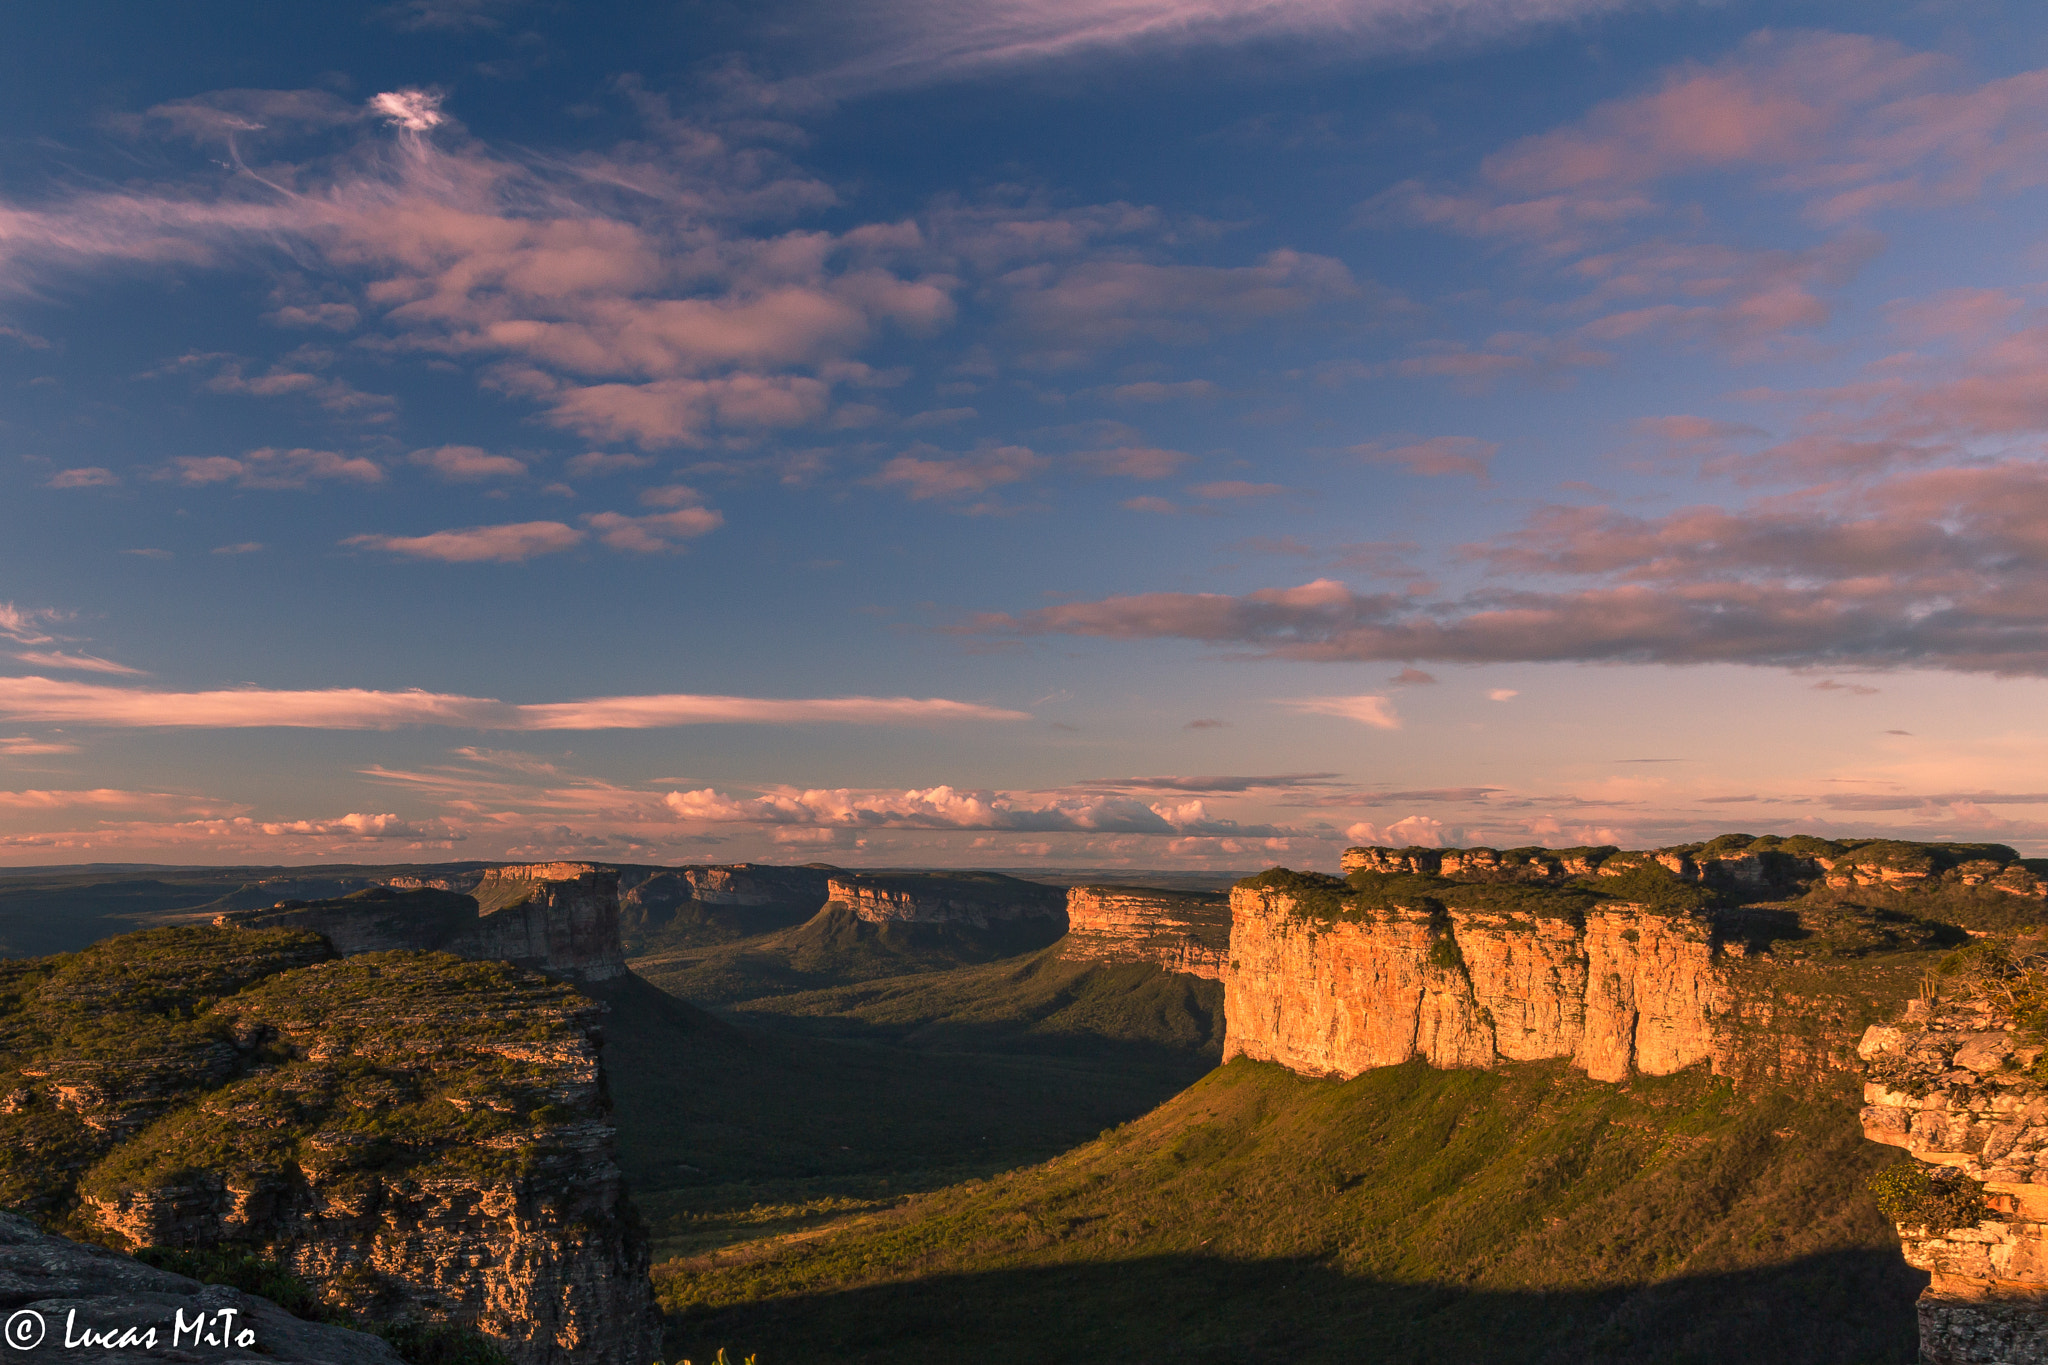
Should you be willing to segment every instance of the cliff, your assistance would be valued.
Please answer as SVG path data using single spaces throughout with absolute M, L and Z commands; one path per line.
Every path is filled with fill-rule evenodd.
M 224 1285 L 211 1285 L 144 1264 L 105 1249 L 40 1232 L 24 1218 L 0 1212 L 0 1314 L 7 1318 L 6 1360 L 46 1362 L 87 1358 L 100 1365 L 210 1361 L 267 1362 L 271 1365 L 404 1365 L 399 1355 L 377 1336 L 298 1318 L 271 1301 Z
M 476 960 L 497 960 L 586 982 L 611 980 L 625 974 L 616 872 L 586 864 L 557 863 L 489 868 L 468 894 L 424 886 L 406 891 L 382 885 L 346 897 L 319 901 L 283 901 L 268 909 L 232 912 L 215 917 L 216 926 L 305 930 L 322 935 L 340 953 L 437 950 Z
M 1057 888 L 993 873 L 973 872 L 835 873 L 827 879 L 828 904 L 846 905 L 858 919 L 877 924 L 920 924 L 964 926 L 985 930 L 1020 920 L 1053 918 L 1064 914 L 1064 894 Z
M 1670 1073 L 1701 1062 L 1736 1079 L 1794 1081 L 1857 1065 L 1852 1047 L 1867 1025 L 1897 1007 L 1934 951 L 1966 941 L 1968 931 L 2047 923 L 2040 878 L 2009 847 L 1968 844 L 1842 843 L 1739 835 L 1667 849 L 1350 849 L 1347 880 L 1275 870 L 1233 888 L 1229 963 L 1225 973 L 1226 1055 L 1270 1060 L 1310 1074 L 1348 1075 L 1417 1058 L 1448 1068 L 1561 1057 L 1603 1081 Z
M 789 867 L 742 863 L 738 864 L 676 867 L 629 866 L 621 868 L 620 924 L 629 952 L 645 952 L 655 946 L 674 947 L 716 943 L 792 927 L 813 916 L 826 903 L 830 868 L 823 865 Z
M 2013 1004 L 2026 993 L 2006 989 L 1998 1001 L 1971 990 L 1957 997 L 1914 1000 L 1898 1023 L 1870 1027 L 1858 1049 L 1868 1063 L 1861 1120 L 1866 1138 L 1906 1149 L 1916 1161 L 1878 1179 L 1879 1202 L 1898 1223 L 1905 1260 L 1932 1277 L 1919 1303 L 1922 1360 L 1930 1365 L 2001 1362 L 2029 1365 L 2048 1360 L 2048 1085 L 2043 1085 L 2041 1040 L 2015 1023 Z
M 1068 889 L 1066 904 L 1068 931 L 1062 954 L 1071 959 L 1104 962 L 1131 961 L 1155 963 L 1169 971 L 1220 981 L 1229 955 L 1231 916 L 1228 896 L 1119 886 L 1083 886 Z
M 252 1246 L 318 1287 L 327 1302 L 369 1320 L 451 1322 L 496 1339 L 520 1365 L 645 1365 L 659 1344 L 643 1232 L 624 1194 L 598 1059 L 602 1007 L 543 977 L 508 965 L 427 952 L 374 952 L 339 958 L 322 939 L 300 928 L 185 928 L 126 935 L 61 958 L 0 961 L 0 1203 L 73 1223 L 93 1236 L 133 1247 Z

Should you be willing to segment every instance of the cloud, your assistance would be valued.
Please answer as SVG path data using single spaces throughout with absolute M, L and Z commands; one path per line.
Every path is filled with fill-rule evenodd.
M 446 445 L 436 448 L 416 450 L 408 458 L 412 464 L 429 469 L 448 481 L 472 481 L 491 478 L 522 478 L 527 472 L 527 464 L 511 456 L 493 455 L 478 447 L 463 445 Z
M 74 743 L 28 736 L 0 737 L 0 756 L 17 757 L 63 754 L 78 752 L 80 746 Z
M 261 542 L 249 541 L 215 547 L 210 553 L 222 556 L 236 556 L 261 552 L 267 547 Z
M 1330 0 L 1326 3 L 1276 4 L 1263 0 L 999 0 L 971 5 L 948 4 L 938 0 L 900 0 L 858 10 L 859 26 L 850 26 L 846 10 L 819 7 L 808 22 L 831 36 L 830 51 L 853 54 L 816 79 L 824 88 L 846 92 L 959 78 L 990 67 L 1071 59 L 1085 53 L 1248 42 L 1274 38 L 1312 38 L 1322 49 L 1335 45 L 1346 51 L 1412 50 L 1451 40 L 1467 41 L 1532 25 L 1567 21 L 1621 7 L 1621 0 Z
M 509 731 L 645 729 L 701 724 L 924 724 L 937 722 L 1026 720 L 1029 714 L 975 703 L 903 697 L 785 699 L 686 694 L 589 698 L 581 701 L 517 705 L 491 699 L 418 691 L 242 689 L 184 693 L 59 681 L 32 676 L 0 678 L 0 717 L 26 722 L 130 728 L 172 727 L 226 729 L 282 727 L 372 731 L 422 725 Z
M 1120 504 L 1124 509 L 1162 515 L 1174 515 L 1180 512 L 1179 506 L 1167 499 L 1154 496 L 1141 496 L 1125 500 Z
M 1516 529 L 1463 550 L 1466 558 L 1518 586 L 1479 589 L 1448 600 L 1403 593 L 1360 594 L 1333 578 L 1243 594 L 1151 593 L 979 617 L 958 628 L 967 632 L 1182 639 L 1248 645 L 1269 656 L 1308 660 L 1576 661 L 1757 664 L 1784 667 L 1929 667 L 2006 674 L 2048 675 L 2048 462 L 2008 460 L 1968 467 L 1914 471 L 1860 483 L 1837 483 L 1752 501 L 1735 509 L 1701 505 L 1649 518 L 1603 506 L 1541 508 Z M 1546 589 L 1545 580 L 1583 581 Z
M 1069 457 L 1073 462 L 1088 471 L 1101 476 L 1153 480 L 1170 477 L 1191 461 L 1192 457 L 1182 451 L 1142 446 L 1123 446 L 1115 448 L 1082 452 Z
M 1035 802 L 1027 795 L 941 786 L 900 791 L 777 789 L 753 798 L 736 798 L 711 788 L 667 793 L 665 804 L 678 819 L 688 822 L 852 828 L 998 830 L 1033 833 L 1074 832 L 1169 836 L 1230 834 L 1256 837 L 1278 832 L 1266 826 L 1242 826 L 1234 821 L 1212 818 L 1201 801 L 1148 803 L 1127 796 L 1042 794 Z
M 1281 700 L 1277 704 L 1299 712 L 1338 716 L 1380 729 L 1399 729 L 1401 722 L 1388 698 L 1376 695 L 1359 695 L 1299 698 Z
M 1395 686 L 1434 685 L 1440 681 L 1428 672 L 1412 667 L 1405 667 L 1389 681 Z
M 140 675 L 144 671 L 90 655 L 74 654 L 57 651 L 23 651 L 14 653 L 13 658 L 32 667 L 126 675 Z
M 967 455 L 950 457 L 923 447 L 920 453 L 905 453 L 886 462 L 874 477 L 876 484 L 900 488 L 912 500 L 953 499 L 976 496 L 1002 485 L 1018 483 L 1045 469 L 1051 462 L 1024 446 L 1003 446 Z
M 1355 823 L 1345 829 L 1345 837 L 1357 844 L 1388 847 L 1440 847 L 1444 845 L 1445 825 L 1440 821 L 1423 815 L 1413 815 L 1381 827 L 1368 822 Z
M 1881 689 L 1867 685 L 1844 683 L 1831 679 L 1825 679 L 1812 684 L 1812 690 L 1842 692 L 1858 696 L 1877 695 Z
M 573 548 L 585 539 L 585 532 L 556 521 L 530 522 L 456 529 L 412 537 L 365 534 L 349 537 L 339 542 L 344 546 L 382 551 L 406 557 L 451 563 L 516 562 Z
M 21 644 L 47 644 L 53 639 L 38 623 L 61 620 L 61 613 L 50 609 L 21 608 L 10 602 L 0 602 L 0 636 Z
M 1204 794 L 1234 794 L 1257 790 L 1289 790 L 1307 787 L 1327 786 L 1342 775 L 1334 772 L 1305 772 L 1299 773 L 1247 776 L 1167 776 L 1100 779 L 1084 779 L 1076 786 L 1120 790 L 1167 791 Z
M 335 452 L 303 448 L 281 449 L 268 447 L 250 451 L 242 457 L 180 457 L 172 460 L 165 476 L 194 487 L 226 483 L 249 489 L 304 489 L 321 480 L 370 485 L 384 480 L 383 468 L 365 457 L 347 457 Z
M 1213 501 L 1250 500 L 1284 494 L 1294 491 L 1284 485 L 1272 483 L 1258 483 L 1235 480 L 1227 480 L 1206 483 L 1191 487 L 1188 491 L 1201 499 Z
M 175 794 L 100 788 L 85 790 L 40 790 L 0 791 L 0 810 L 25 811 L 74 809 L 80 808 L 149 811 L 166 814 L 219 814 L 224 803 Z M 31 748 L 25 752 L 50 752 L 49 748 Z
M 1489 700 L 1496 702 L 1503 702 L 1511 700 L 1520 695 L 1518 690 L 1503 688 L 1490 689 L 1487 695 Z
M 591 451 L 572 457 L 565 465 L 566 472 L 573 477 L 601 476 L 647 468 L 655 463 L 653 457 L 628 453 L 616 453 Z
M 685 507 L 671 512 L 634 516 L 608 512 L 588 515 L 583 519 L 608 548 L 635 553 L 664 553 L 680 549 L 684 541 L 710 533 L 723 525 L 724 516 L 713 508 Z
M 1370 443 L 1351 447 L 1349 452 L 1374 463 L 1399 465 L 1412 474 L 1426 477 L 1464 475 L 1483 481 L 1488 477 L 1490 462 L 1500 449 L 1499 443 L 1466 437 L 1436 437 L 1393 447 Z
M 1213 718 L 1198 718 L 1189 721 L 1182 728 L 1188 730 L 1197 730 L 1229 728 L 1229 722 Z
M 1216 386 L 1208 380 L 1190 380 L 1177 382 L 1143 381 L 1114 386 L 1107 391 L 1107 396 L 1117 403 L 1167 403 L 1209 398 L 1217 394 Z
M 118 486 L 121 482 L 120 477 L 102 467 L 84 467 L 60 471 L 45 482 L 46 487 L 57 489 L 91 488 Z

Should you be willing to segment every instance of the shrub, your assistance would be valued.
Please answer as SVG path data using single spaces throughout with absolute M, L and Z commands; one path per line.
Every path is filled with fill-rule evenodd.
M 1958 1171 L 1946 1169 L 1930 1171 L 1917 1161 L 1908 1160 L 1889 1166 L 1873 1176 L 1868 1185 L 1884 1215 L 1900 1227 L 1921 1227 L 1932 1233 L 1942 1233 L 1960 1227 L 1972 1226 L 1992 1215 L 1980 1185 Z

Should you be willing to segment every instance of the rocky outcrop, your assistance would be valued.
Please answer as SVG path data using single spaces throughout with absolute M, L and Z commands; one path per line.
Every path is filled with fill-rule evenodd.
M 927 873 L 835 873 L 828 878 L 828 903 L 848 906 L 858 919 L 877 924 L 898 923 L 952 925 L 987 929 L 1021 920 L 1046 919 L 1064 914 L 1065 896 L 1058 888 L 992 873 Z
M 1392 906 L 1362 917 L 1322 919 L 1294 891 L 1240 885 L 1231 893 L 1232 927 L 1225 975 L 1226 1059 L 1238 1056 L 1273 1061 L 1308 1074 L 1345 1076 L 1418 1058 L 1440 1067 L 1490 1067 L 1498 1062 L 1567 1058 L 1597 1080 L 1623 1080 L 1636 1073 L 1667 1074 L 1713 1057 L 1716 1018 L 1726 1009 L 1727 986 L 1715 963 L 1711 926 L 1702 915 L 1613 905 L 1571 916 L 1544 917 L 1451 906 L 1446 911 Z
M 384 885 L 331 901 L 284 901 L 268 909 L 233 912 L 215 917 L 216 926 L 301 929 L 322 935 L 340 953 L 438 950 L 477 960 L 494 960 L 587 982 L 609 981 L 625 974 L 616 871 L 587 864 L 557 863 L 500 867 L 487 870 L 469 894 L 423 887 L 407 891 Z
M 331 1304 L 371 1321 L 426 1319 L 472 1328 L 497 1340 L 520 1365 L 645 1365 L 659 1345 L 644 1235 L 624 1193 L 598 1060 L 603 1007 L 531 971 L 439 953 L 387 952 L 336 958 L 322 940 L 298 929 L 159 930 L 105 941 L 69 957 L 3 964 L 0 1145 L 14 1157 L 0 1172 L 0 1203 L 73 1215 L 97 1235 L 130 1246 L 253 1245 L 315 1286 Z
M 5 1316 L 5 1360 L 44 1362 L 89 1360 L 98 1365 L 140 1365 L 144 1362 L 266 1362 L 270 1365 L 404 1365 L 399 1356 L 380 1337 L 340 1327 L 301 1320 L 268 1300 L 223 1285 L 207 1285 L 98 1247 L 42 1232 L 17 1215 L 0 1213 L 0 1316 Z
M 727 865 L 687 866 L 676 871 L 691 886 L 692 898 L 703 904 L 749 908 L 776 906 L 803 906 L 814 912 L 830 898 L 829 882 L 834 870 L 821 866 L 777 866 L 743 863 Z
M 1068 928 L 1062 954 L 1077 960 L 1150 962 L 1172 971 L 1220 981 L 1228 958 L 1231 923 L 1228 897 L 1218 894 L 1175 892 L 1124 886 L 1070 887 L 1066 902 Z
M 1871 1026 L 1858 1048 L 1867 1063 L 1862 1122 L 1866 1138 L 1906 1149 L 1921 1167 L 1891 1174 L 1879 1197 L 1898 1222 L 1905 1259 L 1932 1277 L 1919 1305 L 1922 1361 L 1932 1365 L 2037 1365 L 2048 1360 L 2048 1090 L 2035 1073 L 2043 1048 L 2019 1035 L 2010 1016 L 1983 999 L 1914 1001 L 1898 1024 Z

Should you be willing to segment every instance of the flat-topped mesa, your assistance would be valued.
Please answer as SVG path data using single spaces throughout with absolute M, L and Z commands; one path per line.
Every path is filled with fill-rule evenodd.
M 1932 1277 L 1919 1302 L 1921 1360 L 1931 1365 L 2048 1361 L 2048 1089 L 2038 1075 L 2042 1046 L 2017 1030 L 2010 1014 L 1981 1000 L 1913 1000 L 1898 1024 L 1871 1026 L 1857 1049 L 1866 1062 L 1862 1126 L 1867 1139 L 1904 1148 L 1919 1163 L 1882 1174 L 1877 1185 L 1881 1206 L 1898 1226 L 1905 1260 Z
M 1062 954 L 1079 960 L 1153 962 L 1168 970 L 1217 981 L 1223 977 L 1228 956 L 1231 924 L 1229 897 L 1215 893 L 1166 891 L 1150 888 L 1101 885 L 1069 888 L 1066 903 L 1068 932 Z
M 993 873 L 978 872 L 884 873 L 834 873 L 828 880 L 828 902 L 848 906 L 859 919 L 879 924 L 899 923 L 960 925 L 983 929 L 1022 920 L 1043 919 L 1064 915 L 1064 893 L 1057 888 Z
M 402 950 L 439 950 L 476 960 L 498 960 L 587 982 L 615 979 L 626 971 L 620 938 L 617 872 L 589 864 L 551 863 L 488 869 L 470 895 L 435 889 L 398 890 L 385 885 L 325 902 L 286 901 L 264 910 L 228 912 L 212 921 L 220 927 L 305 929 L 319 934 L 342 954 Z
M 1418 887 L 1395 884 L 1358 894 L 1337 879 L 1277 870 L 1233 887 L 1229 967 L 1225 974 L 1226 1060 L 1242 1055 L 1313 1074 L 1346 1076 L 1419 1058 L 1439 1067 L 1490 1067 L 1500 1062 L 1566 1058 L 1600 1081 L 1672 1073 L 1713 1056 L 1714 1018 L 1725 1010 L 1726 984 L 1716 967 L 1711 924 L 1699 910 L 1604 900 L 1589 891 L 1481 883 L 1458 887 L 1432 879 Z
M 694 899 L 703 904 L 750 908 L 802 904 L 818 907 L 831 897 L 828 887 L 833 869 L 808 866 L 780 866 L 740 863 L 728 865 L 694 866 L 677 869 L 679 875 L 690 885 Z
M 1834 841 L 1810 837 L 1727 835 L 1708 842 L 1626 852 L 1612 846 L 1568 848 L 1461 849 L 1354 847 L 1342 853 L 1342 871 L 1437 876 L 1463 881 L 1510 882 L 1559 885 L 1587 876 L 1622 876 L 1654 863 L 1682 881 L 1745 892 L 1798 891 L 1811 887 L 1912 889 L 1932 884 L 1986 888 L 2035 899 L 2048 897 L 2048 883 L 2026 867 L 2012 848 L 1995 844 L 1922 844 L 1891 840 Z

